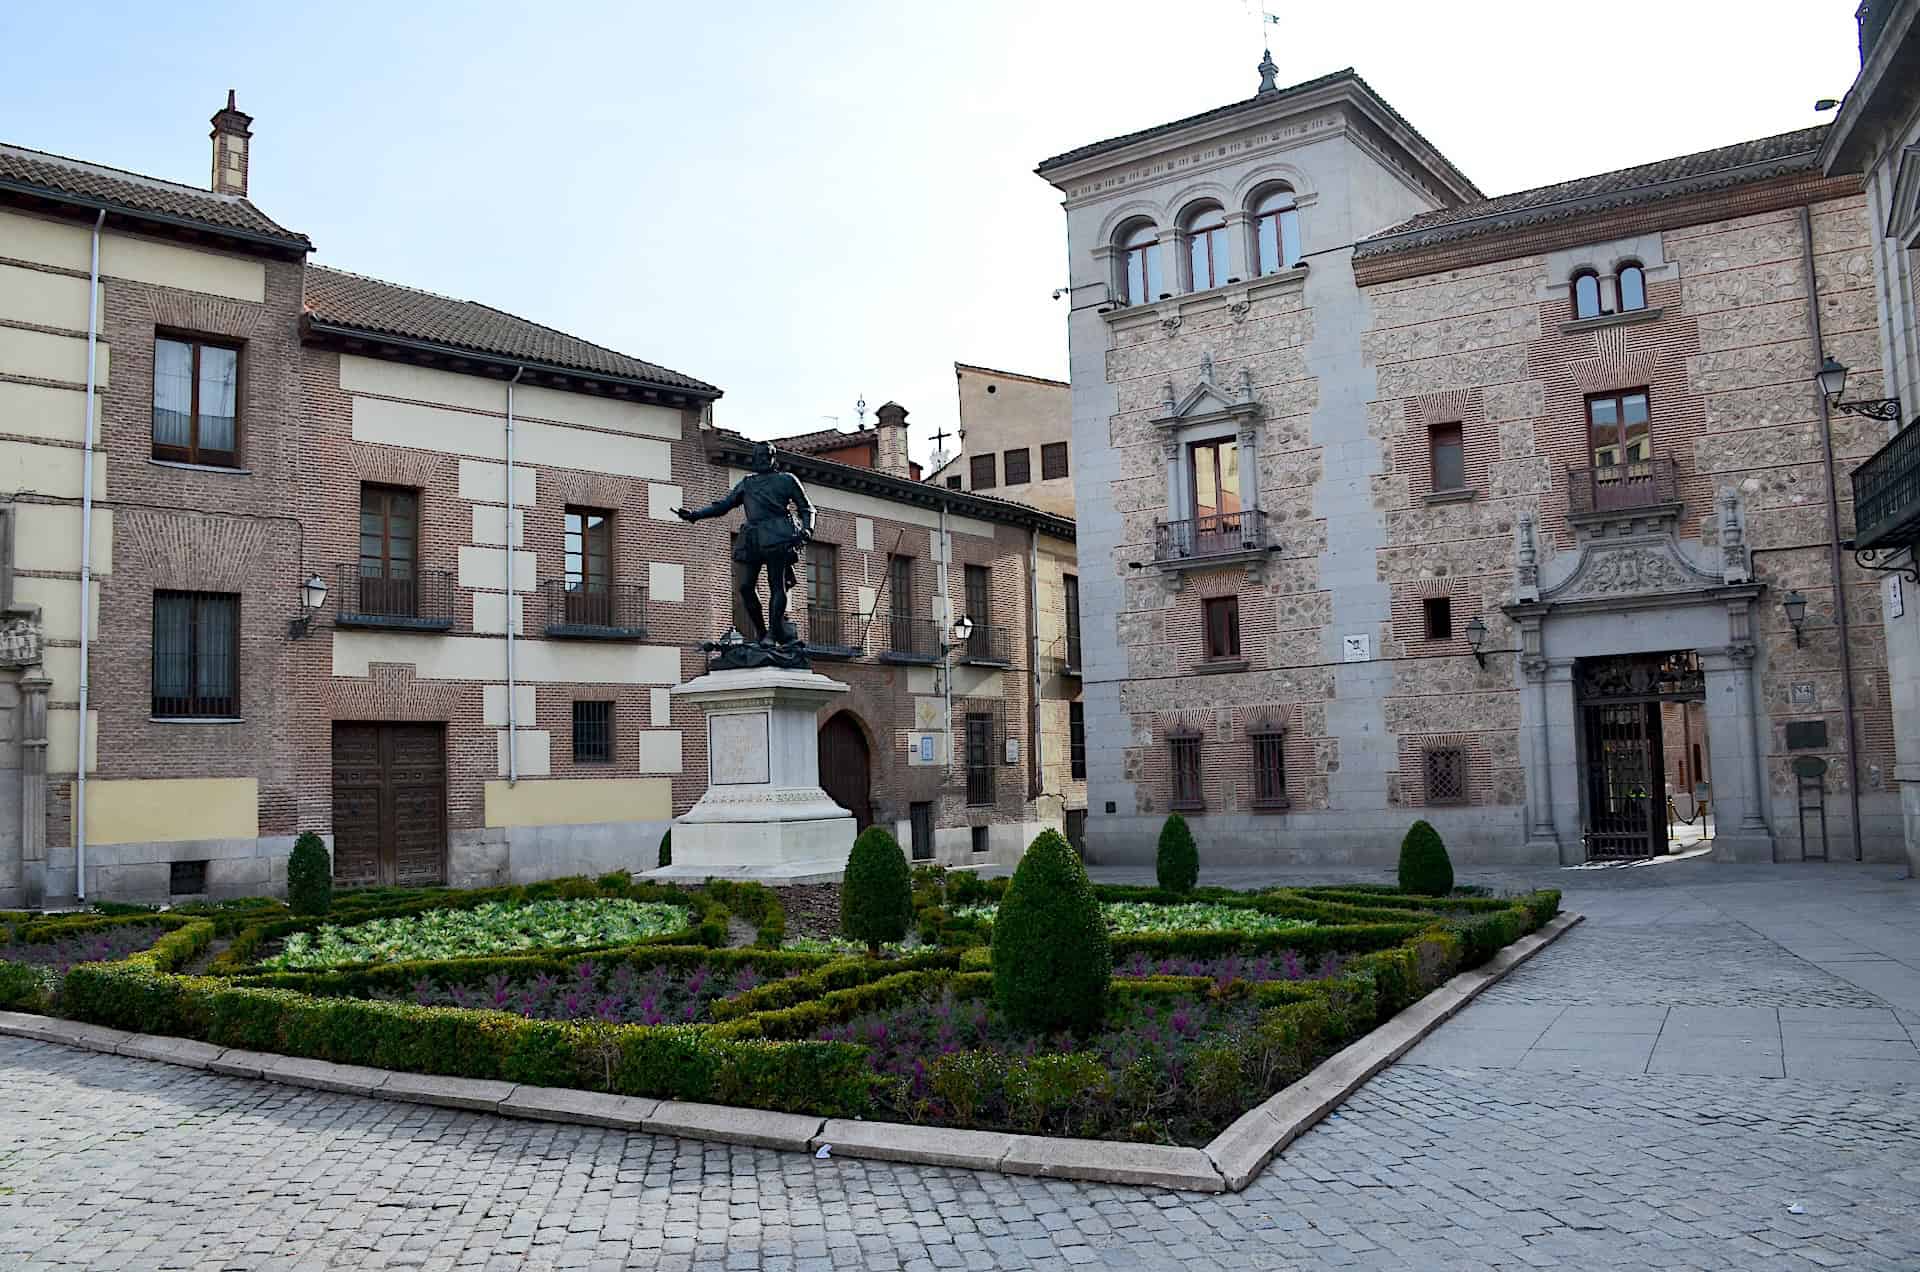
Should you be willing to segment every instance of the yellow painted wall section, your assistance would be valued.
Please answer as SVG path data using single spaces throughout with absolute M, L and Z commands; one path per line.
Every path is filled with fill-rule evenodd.
M 16 441 L 0 441 L 0 491 L 30 491 L 51 496 L 80 497 L 82 493 L 82 452 L 74 448 L 42 445 Z M 96 450 L 94 494 L 97 500 L 107 496 L 105 452 Z
M 666 820 L 672 816 L 672 784 L 669 778 L 641 778 L 637 779 L 578 779 L 524 780 L 513 786 L 504 781 L 487 781 L 484 796 L 485 824 L 490 827 L 593 824 L 597 823 Z
M 0 372 L 19 376 L 61 381 L 79 385 L 86 384 L 87 341 L 84 337 L 55 335 L 37 331 L 0 327 Z M 105 341 L 97 341 L 96 386 L 105 387 L 109 379 L 109 347 Z
M 87 279 L 0 264 L 0 318 L 43 326 L 85 331 L 89 317 Z
M 352 434 L 355 440 L 499 460 L 504 458 L 503 419 L 445 408 L 356 396 L 353 400 Z M 516 422 L 516 459 L 528 463 L 663 480 L 671 479 L 671 448 L 667 442 L 654 438 L 614 435 L 528 420 Z
M 87 842 L 91 845 L 258 837 L 258 782 L 252 778 L 205 778 L 201 779 L 89 780 L 87 787 Z
M 76 506 L 20 503 L 16 506 L 15 569 L 78 573 L 80 566 L 80 542 L 81 510 Z M 112 512 L 96 507 L 94 514 L 92 565 L 96 575 L 110 572 L 112 557 Z
M 77 772 L 78 710 L 71 707 L 64 708 L 48 707 L 48 756 L 47 765 L 49 774 L 71 774 Z M 87 772 L 92 773 L 98 769 L 98 712 L 89 709 L 87 739 Z M 69 694 L 77 694 L 77 685 L 68 689 Z M 61 693 L 61 686 L 55 685 L 54 693 Z
M 0 255 L 84 272 L 90 269 L 90 229 L 65 221 L 31 216 L 13 212 L 0 212 Z
M 265 301 L 265 266 L 258 261 L 109 233 L 103 236 L 101 248 L 101 271 L 103 275 L 258 303 Z
M 14 594 L 16 601 L 40 606 L 42 631 L 45 639 L 77 641 L 79 636 L 80 584 L 77 579 L 57 579 L 15 574 Z M 96 579 L 90 586 L 92 603 L 89 608 L 90 638 L 98 640 L 100 607 L 99 583 Z
M 67 388 L 0 382 L 0 420 L 7 433 L 80 443 L 84 441 L 85 396 L 82 387 Z M 99 429 L 104 401 L 103 395 L 95 394 L 96 439 L 103 435 Z
M 504 416 L 506 386 L 500 381 L 344 354 L 340 360 L 340 387 L 344 390 L 439 404 Z M 676 441 L 681 436 L 681 415 L 677 409 L 592 397 L 532 386 L 521 386 L 514 396 L 516 419 L 538 419 Z

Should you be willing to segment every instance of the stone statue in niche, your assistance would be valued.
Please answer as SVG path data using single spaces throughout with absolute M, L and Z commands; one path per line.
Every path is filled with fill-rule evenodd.
M 788 614 L 788 595 L 795 582 L 802 551 L 812 536 L 816 514 L 799 479 L 781 468 L 774 448 L 764 441 L 755 445 L 750 472 L 719 500 L 698 509 L 674 508 L 675 515 L 690 523 L 723 515 L 736 507 L 744 509 L 744 520 L 734 542 L 731 559 L 745 567 L 738 585 L 739 600 L 752 630 L 746 634 L 730 631 L 718 641 L 703 643 L 714 670 L 762 667 L 807 668 L 806 648 Z M 758 596 L 759 577 L 763 569 L 768 579 L 768 601 L 764 613 Z

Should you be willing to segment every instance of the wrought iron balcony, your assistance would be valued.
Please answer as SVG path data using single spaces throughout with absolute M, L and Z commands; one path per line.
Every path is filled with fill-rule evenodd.
M 1855 550 L 1865 553 L 1888 553 L 1920 542 L 1920 416 L 1853 470 L 1851 479 L 1854 496 Z
M 864 652 L 865 634 L 870 621 L 869 617 L 857 612 L 845 612 L 823 606 L 807 606 L 804 613 L 804 636 L 810 656 L 829 659 L 850 660 L 861 657 Z
M 1256 508 L 1184 520 L 1156 523 L 1155 563 L 1162 564 L 1237 555 L 1265 550 L 1268 546 L 1265 514 Z
M 646 597 L 644 585 L 635 584 L 586 584 L 561 578 L 549 578 L 540 583 L 540 600 L 545 609 L 544 633 L 551 638 L 606 640 L 640 640 L 646 637 Z
M 967 639 L 954 645 L 954 653 L 960 662 L 972 664 L 1005 667 L 1012 667 L 1010 637 L 1005 627 L 976 623 Z
M 942 655 L 939 625 L 931 620 L 905 615 L 883 613 L 875 616 L 873 626 L 879 632 L 881 641 L 880 661 L 894 663 L 931 664 L 939 661 Z
M 1653 508 L 1678 502 L 1676 462 L 1669 458 L 1655 458 L 1624 463 L 1568 469 L 1568 514 L 1575 517 Z
M 396 576 L 388 566 L 389 573 L 376 575 L 367 571 L 375 567 L 360 562 L 336 565 L 335 602 L 335 626 L 444 633 L 454 625 L 453 603 L 454 575 L 449 571 L 416 569 L 403 576 Z

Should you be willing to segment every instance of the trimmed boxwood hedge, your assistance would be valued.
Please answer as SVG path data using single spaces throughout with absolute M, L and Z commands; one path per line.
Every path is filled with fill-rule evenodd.
M 932 1108 L 900 1105 L 901 1081 L 875 1073 L 864 1045 L 814 1041 L 822 1028 L 942 991 L 973 1001 L 993 997 L 992 955 L 987 947 L 933 948 L 890 960 L 767 949 L 785 924 L 775 895 L 752 884 L 710 885 L 671 897 L 694 906 L 696 918 L 682 938 L 599 951 L 569 949 L 480 958 L 368 964 L 317 971 L 184 976 L 222 929 L 233 930 L 234 914 L 0 915 L 0 935 L 49 939 L 133 921 L 167 928 L 151 949 L 114 963 L 77 964 L 66 976 L 58 1006 L 63 1015 L 125 1029 L 195 1038 L 225 1046 L 385 1068 L 847 1117 L 896 1116 L 970 1125 L 987 1109 L 998 1125 L 1026 1131 L 1165 1138 L 1139 1092 L 1075 1053 L 1041 1052 L 1028 1059 L 968 1051 L 931 1059 L 940 1100 Z M 1110 981 L 1109 1003 L 1215 994 L 1242 996 L 1257 1008 L 1250 1026 L 1194 1052 L 1183 1126 L 1221 1125 L 1466 967 L 1475 967 L 1558 912 L 1560 894 L 1549 890 L 1508 898 L 1454 896 L 1431 899 L 1351 886 L 1239 894 L 1200 888 L 1187 897 L 1313 919 L 1319 926 L 1282 933 L 1168 932 L 1113 937 L 1113 955 L 1195 956 L 1289 948 L 1308 959 L 1335 952 L 1346 959 L 1339 973 L 1325 980 L 1216 984 L 1209 978 L 1164 976 Z M 421 979 L 476 986 L 495 976 L 565 975 L 586 958 L 603 965 L 757 970 L 770 979 L 751 991 L 712 1004 L 707 1024 L 658 1026 L 532 1020 L 508 1013 L 375 999 L 371 995 L 404 991 Z M 344 893 L 331 918 L 340 922 L 511 897 L 621 895 L 653 900 L 659 886 L 616 875 L 467 893 L 388 890 L 356 903 Z M 915 874 L 915 901 L 922 912 L 1001 898 L 1004 882 Z M 237 933 L 257 947 L 303 923 L 271 907 L 254 907 Z M 721 948 L 729 915 L 748 917 L 760 928 L 760 947 Z M 1174 900 L 1152 888 L 1095 888 L 1101 901 Z M 0 962 L 0 1000 L 8 982 Z

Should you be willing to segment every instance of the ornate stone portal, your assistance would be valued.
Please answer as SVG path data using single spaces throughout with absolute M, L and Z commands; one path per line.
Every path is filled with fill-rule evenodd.
M 673 696 L 699 704 L 707 716 L 708 789 L 691 810 L 674 822 L 672 865 L 649 872 L 650 877 L 675 879 L 742 878 L 776 884 L 839 880 L 856 834 L 853 814 L 832 801 L 819 784 L 817 713 L 849 688 L 815 672 L 770 668 L 715 671 L 672 689 Z

